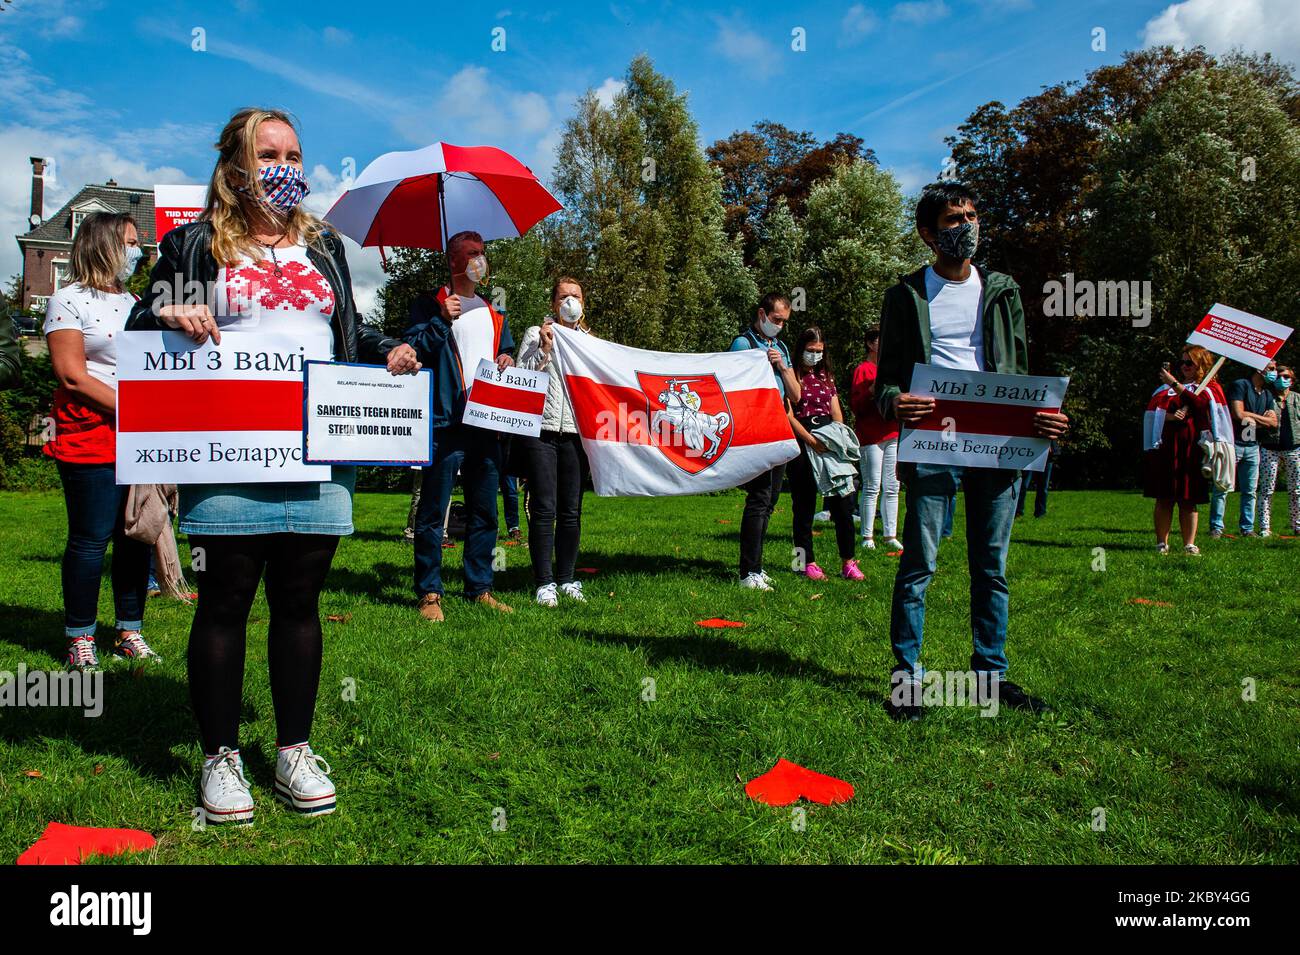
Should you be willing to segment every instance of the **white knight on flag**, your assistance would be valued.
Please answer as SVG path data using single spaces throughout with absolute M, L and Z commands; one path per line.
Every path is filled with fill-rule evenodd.
M 785 415 L 784 405 L 765 355 L 757 350 L 700 354 L 647 351 L 576 334 L 556 323 L 554 327 L 557 366 L 572 403 L 583 445 L 589 460 L 596 493 L 602 496 L 655 496 L 693 494 L 733 488 L 797 456 L 799 450 Z

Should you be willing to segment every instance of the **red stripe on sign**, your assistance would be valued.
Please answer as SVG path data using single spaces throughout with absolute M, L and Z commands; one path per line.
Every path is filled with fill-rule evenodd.
M 118 382 L 117 419 L 119 432 L 250 431 L 303 431 L 303 382 L 299 380 L 252 381 L 248 380 L 123 380 Z
M 567 376 L 565 380 L 579 430 L 584 438 L 651 446 L 649 401 L 645 393 L 636 388 L 607 384 L 583 377 Z M 794 437 L 785 413 L 783 402 L 775 387 L 727 391 L 726 395 L 733 428 L 731 445 L 757 445 L 789 440 Z
M 474 379 L 468 400 L 503 411 L 511 411 L 533 415 L 542 415 L 547 393 L 533 391 L 501 385 L 482 379 Z
M 1272 359 L 1280 349 L 1285 339 L 1259 329 L 1213 313 L 1207 313 L 1194 331 L 1223 342 Z
M 960 433 L 1016 437 L 1040 437 L 1033 424 L 1035 414 L 1040 412 L 1055 413 L 1060 409 L 1053 407 L 1035 407 L 998 403 L 961 401 L 941 398 L 936 400 L 935 410 L 924 418 L 908 427 L 929 431 L 941 431 L 945 429 L 945 419 L 952 419 L 954 431 Z

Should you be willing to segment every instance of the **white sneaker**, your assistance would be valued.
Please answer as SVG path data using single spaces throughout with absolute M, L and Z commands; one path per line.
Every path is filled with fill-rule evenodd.
M 1158 543 L 1156 547 L 1157 553 L 1163 555 L 1167 555 L 1169 552 L 1169 545 L 1166 543 Z
M 867 549 L 876 549 L 876 545 L 874 538 L 864 537 L 862 540 L 862 546 Z
M 1270 538 L 1272 535 L 1270 529 L 1267 528 L 1260 530 L 1259 535 L 1262 538 Z
M 200 787 L 202 808 L 206 824 L 252 824 L 254 815 L 254 803 L 248 782 L 243 772 L 243 764 L 238 752 L 227 747 L 221 747 L 217 756 L 205 761 L 201 775 Z
M 891 537 L 885 541 L 885 548 L 892 550 L 903 550 L 903 543 L 895 537 Z
M 814 522 L 828 522 L 832 519 L 829 510 L 818 511 L 814 516 Z
M 558 606 L 557 591 L 557 586 L 553 583 L 549 583 L 538 587 L 536 593 L 536 601 L 539 605 L 552 608 Z
M 762 591 L 772 591 L 774 588 L 767 583 L 759 573 L 752 573 L 739 581 L 742 587 L 748 589 L 754 589 Z
M 275 789 L 277 798 L 298 812 L 305 815 L 320 815 L 334 812 L 336 807 L 336 795 L 335 788 L 327 774 L 333 771 L 325 760 L 312 752 L 307 744 L 280 751 L 277 759 Z
M 586 603 L 587 601 L 582 591 L 582 586 L 580 582 L 573 581 L 559 585 L 559 590 L 568 597 L 580 603 Z
M 762 579 L 769 587 L 769 589 L 774 589 L 774 580 L 767 574 L 765 570 L 760 569 L 759 575 Z

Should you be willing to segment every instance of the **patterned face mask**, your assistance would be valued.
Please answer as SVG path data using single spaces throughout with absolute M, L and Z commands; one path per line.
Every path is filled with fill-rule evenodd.
M 973 257 L 978 244 L 979 232 L 977 222 L 965 222 L 957 226 L 939 231 L 936 236 L 936 244 L 939 251 L 952 258 L 960 260 L 965 260 Z
M 286 215 L 292 212 L 310 191 L 309 185 L 301 168 L 291 164 L 260 166 L 258 175 L 262 188 L 261 201 L 281 213 Z M 241 186 L 239 191 L 247 193 L 251 191 Z

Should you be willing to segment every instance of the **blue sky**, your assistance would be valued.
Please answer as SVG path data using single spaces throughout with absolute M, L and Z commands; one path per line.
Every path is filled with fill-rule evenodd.
M 232 0 L 145 5 L 114 0 L 11 0 L 0 17 L 0 216 L 7 235 L 20 231 L 27 213 L 31 155 L 54 156 L 58 178 L 47 186 L 47 216 L 81 184 L 113 177 L 127 185 L 203 181 L 211 169 L 215 133 L 236 107 L 252 104 L 289 108 L 299 119 L 318 212 L 337 196 L 349 156 L 359 169 L 380 153 L 445 141 L 467 145 L 490 143 L 508 149 L 545 178 L 566 117 L 578 95 L 589 88 L 613 95 L 631 57 L 643 52 L 687 94 L 704 144 L 766 118 L 827 138 L 842 130 L 862 136 L 909 191 L 934 178 L 948 152 L 942 141 L 975 107 L 994 98 L 1010 104 L 1048 84 L 1077 77 L 1153 40 L 1272 51 L 1286 60 L 1300 60 L 1300 17 L 1292 0 L 1082 0 L 993 0 L 721 5 L 638 2 L 480 5 Z M 354 271 L 364 307 L 381 279 L 375 254 L 353 249 Z M 0 244 L 0 276 L 18 270 L 18 248 L 11 238 Z M 794 29 L 803 29 L 806 50 L 792 50 Z M 494 28 L 504 28 L 504 51 L 493 50 Z M 1094 50 L 1095 28 L 1105 29 L 1105 51 Z

